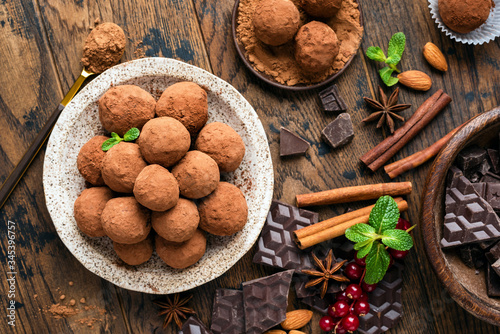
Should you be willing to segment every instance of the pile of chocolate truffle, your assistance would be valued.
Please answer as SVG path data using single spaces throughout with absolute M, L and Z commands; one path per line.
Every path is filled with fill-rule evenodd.
M 180 82 L 167 87 L 157 102 L 151 94 L 137 86 L 125 85 L 112 87 L 98 101 L 100 121 L 106 130 L 122 136 L 130 129 L 135 127 L 141 130 L 137 143 L 122 141 L 113 146 L 106 152 L 101 148 L 108 136 L 95 136 L 81 148 L 77 160 L 78 170 L 90 186 L 76 200 L 74 206 L 74 217 L 81 231 L 91 237 L 108 236 L 113 242 L 115 251 L 124 262 L 131 265 L 138 265 L 150 260 L 154 248 L 161 259 L 171 267 L 181 269 L 195 264 L 206 251 L 206 232 L 220 236 L 228 236 L 242 230 L 247 221 L 248 207 L 243 193 L 234 185 L 220 181 L 220 172 L 232 172 L 238 168 L 245 154 L 245 148 L 242 138 L 228 125 L 218 122 L 206 124 L 208 117 L 207 92 L 193 82 Z

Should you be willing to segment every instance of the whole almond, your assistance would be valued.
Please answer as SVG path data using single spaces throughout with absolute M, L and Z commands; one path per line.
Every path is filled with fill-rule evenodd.
M 297 310 L 289 312 L 286 313 L 286 319 L 281 323 L 281 327 L 286 330 L 291 330 L 298 329 L 304 326 L 311 320 L 313 313 L 313 312 L 309 310 L 301 309 L 302 310 Z
M 264 334 L 287 334 L 286 331 L 281 330 L 277 329 L 273 329 L 275 330 L 270 330 L 265 332 Z
M 424 46 L 423 53 L 424 57 L 429 63 L 432 66 L 438 70 L 445 72 L 448 70 L 448 65 L 444 56 L 440 49 L 434 44 L 430 42 L 429 42 Z
M 426 91 L 430 89 L 432 85 L 432 81 L 430 77 L 425 73 L 420 71 L 412 70 L 413 71 L 408 71 L 400 73 L 397 77 L 398 77 L 400 83 L 408 87 L 413 89 L 422 91 Z
M 296 330 L 292 330 L 287 334 L 306 334 L 305 332 Z

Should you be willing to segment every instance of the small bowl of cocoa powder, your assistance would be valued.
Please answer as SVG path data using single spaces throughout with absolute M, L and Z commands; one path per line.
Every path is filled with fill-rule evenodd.
M 264 43 L 256 36 L 253 19 L 256 9 L 263 0 L 236 0 L 233 11 L 232 20 L 232 33 L 237 52 L 245 65 L 252 73 L 265 82 L 275 87 L 295 91 L 302 91 L 315 89 L 334 81 L 350 65 L 360 46 L 364 29 L 360 3 L 356 0 L 342 0 L 340 8 L 334 16 L 329 18 L 316 18 L 309 15 L 302 9 L 301 0 L 290 0 L 298 9 L 300 17 L 299 28 L 312 21 L 319 21 L 326 24 L 335 32 L 338 39 L 339 51 L 332 64 L 327 69 L 313 74 L 304 72 L 303 67 L 295 60 L 295 51 L 296 45 L 295 38 L 279 46 L 272 46 Z

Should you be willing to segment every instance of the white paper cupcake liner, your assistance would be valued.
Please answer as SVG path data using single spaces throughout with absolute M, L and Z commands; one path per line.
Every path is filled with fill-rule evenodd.
M 472 32 L 465 34 L 458 33 L 448 28 L 443 22 L 439 13 L 438 4 L 438 0 L 428 0 L 430 10 L 432 17 L 436 22 L 441 30 L 452 39 L 465 44 L 481 45 L 481 44 L 489 42 L 500 36 L 500 0 L 493 0 L 495 5 L 486 22 L 481 26 Z

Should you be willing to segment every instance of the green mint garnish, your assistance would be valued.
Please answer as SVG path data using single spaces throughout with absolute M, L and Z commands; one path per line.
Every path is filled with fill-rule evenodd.
M 367 57 L 375 61 L 386 63 L 386 64 L 390 66 L 382 68 L 379 72 L 380 76 L 384 83 L 388 86 L 392 86 L 396 84 L 399 80 L 398 78 L 392 77 L 393 72 L 401 72 L 397 69 L 397 65 L 400 61 L 402 57 L 403 53 L 405 49 L 406 39 L 404 33 L 398 32 L 392 36 L 391 40 L 390 40 L 387 52 L 387 58 L 383 51 L 380 47 L 376 47 L 372 46 L 367 49 L 366 53 Z
M 379 198 L 374 207 L 370 213 L 368 224 L 357 224 L 346 230 L 345 235 L 349 240 L 355 242 L 354 249 L 358 251 L 357 257 L 362 258 L 366 256 L 366 272 L 364 280 L 368 284 L 374 284 L 382 280 L 386 273 L 390 262 L 390 256 L 386 248 L 389 247 L 401 251 L 405 251 L 413 248 L 413 240 L 409 233 L 413 227 L 405 231 L 396 229 L 396 227 L 400 214 L 397 204 L 393 198 L 389 196 L 384 196 Z
M 102 150 L 106 152 L 107 151 L 112 147 L 122 141 L 130 142 L 135 140 L 139 137 L 140 133 L 140 131 L 136 128 L 132 128 L 126 132 L 123 138 L 120 137 L 117 133 L 113 132 L 111 134 L 111 138 L 105 141 L 102 145 Z

